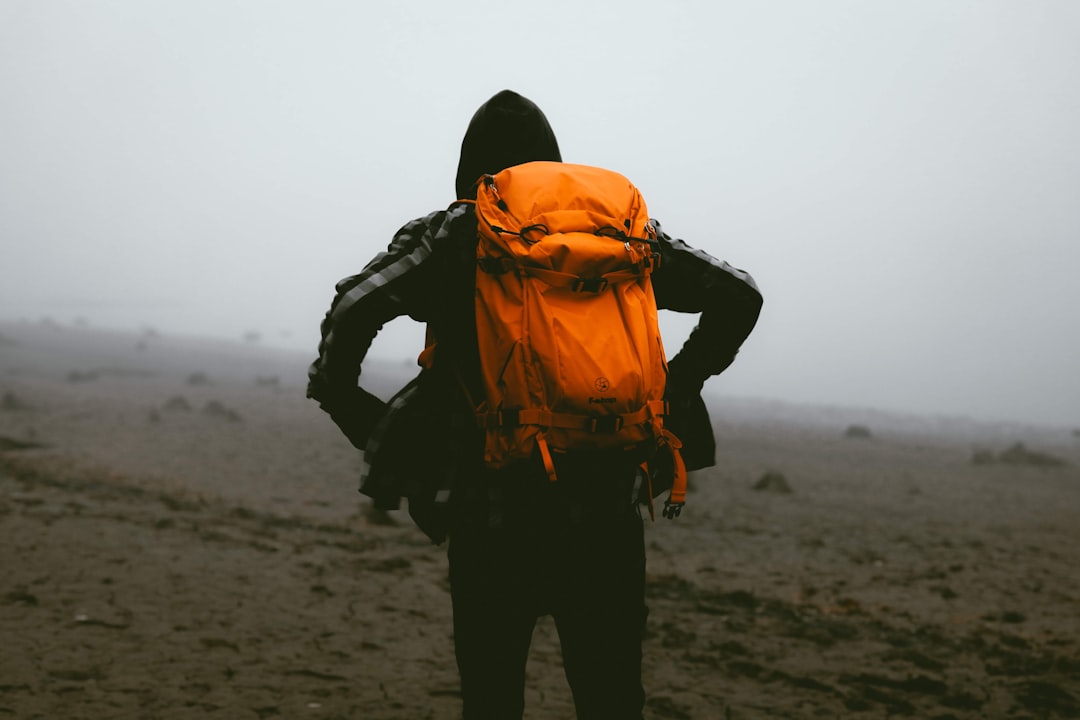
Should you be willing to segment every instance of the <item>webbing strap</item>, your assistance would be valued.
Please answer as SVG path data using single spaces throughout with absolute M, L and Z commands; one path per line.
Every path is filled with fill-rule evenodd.
M 648 275 L 650 267 L 648 263 L 642 263 L 630 269 L 610 272 L 596 277 L 586 277 L 545 268 L 521 264 L 510 256 L 487 256 L 478 259 L 477 263 L 481 271 L 489 274 L 500 275 L 516 269 L 523 275 L 538 279 L 550 286 L 570 289 L 576 292 L 601 292 L 610 285 L 619 282 L 637 280 Z
M 536 440 L 546 472 L 550 481 L 554 483 L 557 479 L 555 467 L 549 448 L 543 433 L 539 433 L 536 437 Z
M 612 284 L 624 281 L 636 280 L 647 275 L 647 273 L 633 270 L 623 270 L 610 272 L 593 278 L 589 278 L 548 269 L 521 265 L 520 270 L 524 275 L 536 278 L 553 287 L 568 288 L 576 292 L 601 292 Z
M 662 514 L 667 518 L 672 519 L 679 516 L 686 501 L 687 471 L 680 451 L 682 444 L 680 440 L 665 428 L 662 432 L 662 441 L 670 452 L 673 463 L 673 471 L 672 486 Z
M 538 408 L 518 410 L 505 410 L 481 414 L 478 418 L 479 424 L 486 429 L 493 429 L 526 425 L 593 432 L 618 432 L 624 427 L 643 423 L 653 418 L 666 415 L 666 403 L 662 400 L 651 400 L 638 410 L 629 414 L 599 416 L 558 413 Z
M 640 470 L 646 484 L 645 490 L 648 502 L 648 507 L 651 521 L 655 521 L 655 509 L 653 500 L 652 479 L 652 474 L 647 462 L 640 463 Z

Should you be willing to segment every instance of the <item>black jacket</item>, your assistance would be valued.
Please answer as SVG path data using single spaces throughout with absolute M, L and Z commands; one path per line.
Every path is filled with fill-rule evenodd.
M 483 438 L 477 430 L 460 384 L 480 388 L 473 301 L 475 268 L 476 218 L 469 204 L 459 203 L 410 222 L 398 231 L 387 250 L 374 258 L 362 271 L 339 282 L 333 303 L 323 322 L 319 356 L 310 368 L 308 396 L 318 401 L 355 445 L 366 452 L 360 489 L 383 507 L 396 507 L 399 496 L 409 498 L 410 513 L 433 540 L 440 541 L 443 535 L 438 509 L 462 477 L 479 468 Z M 715 439 L 700 392 L 705 379 L 726 369 L 757 321 L 763 299 L 750 275 L 667 235 L 656 221 L 662 261 L 651 277 L 658 308 L 699 314 L 698 325 L 669 363 L 667 395 L 672 410 L 664 424 L 684 442 L 683 456 L 690 471 L 715 464 Z M 475 180 L 520 162 L 561 159 L 554 135 L 539 108 L 520 96 L 504 90 L 478 110 L 463 141 L 456 186 L 459 198 L 475 197 Z M 358 387 L 361 363 L 377 333 L 386 322 L 402 315 L 427 324 L 439 341 L 434 368 L 423 371 L 386 404 Z

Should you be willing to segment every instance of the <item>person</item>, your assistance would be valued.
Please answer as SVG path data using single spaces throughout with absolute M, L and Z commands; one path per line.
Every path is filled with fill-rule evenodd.
M 534 625 L 543 614 L 554 617 L 577 718 L 641 718 L 646 698 L 642 682 L 642 648 L 647 610 L 645 599 L 645 551 L 638 462 L 610 452 L 585 452 L 560 458 L 557 482 L 550 482 L 541 462 L 522 461 L 498 470 L 483 465 L 483 438 L 467 399 L 481 391 L 475 320 L 476 217 L 471 203 L 458 202 L 402 226 L 389 245 L 358 274 L 342 279 L 323 322 L 318 359 L 310 366 L 308 391 L 365 457 L 360 489 L 381 509 L 394 509 L 403 496 L 416 523 L 437 544 L 447 539 L 455 651 L 459 671 L 464 718 L 521 718 L 524 708 L 525 667 Z M 665 233 L 654 220 L 662 259 L 651 278 L 658 308 L 699 314 L 697 325 L 668 365 L 666 426 L 683 441 L 683 456 L 690 471 L 715 464 L 715 440 L 701 392 L 705 381 L 728 367 L 757 321 L 763 300 L 751 276 Z M 461 146 L 455 189 L 459 201 L 475 198 L 478 178 L 528 161 L 562 161 L 557 139 L 543 111 L 523 96 L 505 89 L 480 106 L 470 121 Z M 358 386 L 362 361 L 381 326 L 402 314 L 427 324 L 430 336 L 438 338 L 433 361 L 387 403 Z

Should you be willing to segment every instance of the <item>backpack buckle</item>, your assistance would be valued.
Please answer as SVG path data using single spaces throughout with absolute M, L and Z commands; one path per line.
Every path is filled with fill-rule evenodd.
M 603 277 L 593 278 L 588 278 L 578 277 L 570 284 L 570 289 L 575 292 L 584 292 L 599 293 L 606 289 L 609 283 L 607 279 Z
M 615 433 L 620 431 L 623 427 L 624 421 L 622 416 L 615 415 L 611 416 L 589 417 L 586 429 L 591 433 Z
M 685 503 L 679 502 L 672 502 L 666 499 L 664 508 L 662 512 L 663 516 L 668 519 L 674 519 L 680 515 Z

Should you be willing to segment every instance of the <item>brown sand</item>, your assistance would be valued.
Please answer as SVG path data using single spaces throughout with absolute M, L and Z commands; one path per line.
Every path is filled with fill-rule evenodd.
M 0 718 L 454 718 L 459 713 L 444 549 L 430 545 L 401 512 L 385 524 L 354 490 L 360 457 L 303 394 L 306 356 L 241 345 L 7 322 L 0 330 Z M 1078 718 L 1080 705 L 1080 440 L 1072 430 L 947 421 L 713 398 L 720 465 L 692 477 L 690 503 L 682 518 L 649 525 L 649 618 L 645 677 L 649 718 Z M 530 660 L 526 718 L 573 718 L 552 624 L 544 619 L 537 630 Z M 368 369 L 384 393 L 413 371 L 403 364 Z M 1019 442 L 1029 454 L 1004 453 Z

